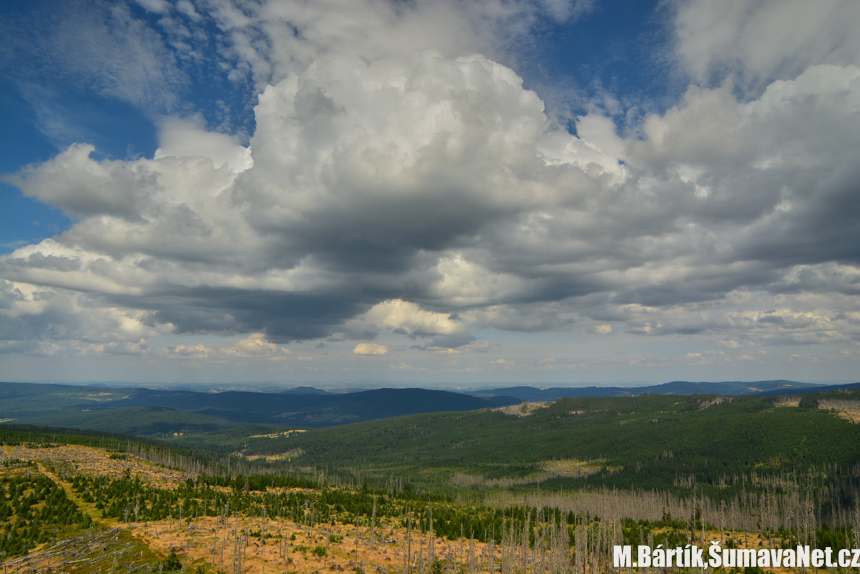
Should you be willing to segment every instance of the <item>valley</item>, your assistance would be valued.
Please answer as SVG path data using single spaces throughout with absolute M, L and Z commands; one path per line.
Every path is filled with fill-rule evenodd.
M 417 413 L 320 428 L 267 424 L 193 428 L 179 415 L 160 433 L 143 436 L 120 433 L 150 416 L 150 406 L 103 409 L 121 423 L 108 429 L 73 430 L 6 422 L 0 426 L 0 536 L 5 572 L 154 572 L 239 573 L 339 571 L 386 574 L 490 573 L 545 574 L 612 572 L 616 545 L 708 548 L 716 540 L 726 549 L 791 550 L 803 545 L 838 550 L 860 547 L 860 426 L 854 421 L 860 390 L 849 387 L 794 395 L 643 395 L 620 397 L 577 397 L 459 411 Z M 759 572 L 732 565 L 714 571 Z M 676 565 L 666 571 L 689 571 Z

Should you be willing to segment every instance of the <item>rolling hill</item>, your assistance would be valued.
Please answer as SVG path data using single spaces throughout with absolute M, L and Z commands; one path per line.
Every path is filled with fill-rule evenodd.
M 748 396 L 726 398 L 712 395 L 645 395 L 636 397 L 564 398 L 539 408 L 517 412 L 517 408 L 454 413 L 423 414 L 319 429 L 283 437 L 246 439 L 242 453 L 249 458 L 290 452 L 296 464 L 370 468 L 379 473 L 405 474 L 436 483 L 459 473 L 476 477 L 476 484 L 490 484 L 495 479 L 512 479 L 524 483 L 569 488 L 602 485 L 623 488 L 664 488 L 682 476 L 692 476 L 701 484 L 715 484 L 729 475 L 744 472 L 791 472 L 811 466 L 851 469 L 860 459 L 860 426 L 819 407 L 815 400 L 801 403 Z M 860 405 L 860 389 L 838 394 L 847 403 Z
M 769 381 L 743 382 L 699 382 L 677 381 L 657 385 L 629 387 L 606 386 L 537 388 L 529 386 L 505 387 L 471 392 L 472 395 L 483 397 L 507 396 L 530 401 L 551 401 L 561 398 L 590 397 L 616 397 L 637 396 L 645 394 L 676 395 L 703 394 L 735 395 L 792 394 L 802 392 L 812 392 L 825 389 L 820 385 L 783 380 L 773 380 Z
M 18 383 L 0 383 L 0 418 L 17 423 L 58 426 L 157 436 L 175 432 L 201 432 L 241 425 L 262 424 L 309 427 L 329 426 L 389 417 L 441 411 L 466 411 L 517 403 L 518 399 L 499 397 L 484 398 L 444 391 L 420 389 L 382 389 L 340 394 L 315 392 L 311 394 L 245 392 L 235 391 L 212 393 L 181 390 L 163 390 Z

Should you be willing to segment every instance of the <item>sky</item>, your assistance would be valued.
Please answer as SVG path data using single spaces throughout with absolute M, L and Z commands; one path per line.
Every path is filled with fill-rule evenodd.
M 673 0 L 642 2 L 611 0 L 45 0 L 0 2 L 0 378 L 9 381 L 283 384 L 413 386 L 648 384 L 679 380 L 697 381 L 787 379 L 810 382 L 860 381 L 860 23 L 860 3 L 852 0 Z

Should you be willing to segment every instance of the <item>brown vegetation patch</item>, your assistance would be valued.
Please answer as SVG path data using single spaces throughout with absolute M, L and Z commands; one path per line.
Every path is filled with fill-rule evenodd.
M 27 555 L 14 557 L 1 562 L 4 574 L 25 574 L 60 572 L 68 574 L 90 574 L 98 572 L 148 573 L 152 572 L 152 565 L 157 559 L 149 548 L 119 529 L 88 529 L 58 541 L 43 544 L 31 550 Z
M 255 435 L 250 435 L 249 438 L 269 438 L 288 437 L 294 434 L 302 433 L 307 432 L 307 429 L 294 429 L 291 430 L 274 433 Z
M 132 454 L 113 454 L 123 458 L 110 458 L 111 454 L 101 449 L 93 447 L 68 445 L 64 446 L 37 448 L 18 446 L 6 446 L 0 450 L 0 462 L 17 459 L 33 461 L 51 466 L 59 472 L 105 476 L 114 479 L 121 479 L 128 468 L 131 476 L 139 476 L 142 482 L 148 485 L 160 488 L 173 489 L 186 480 L 196 476 L 189 473 L 172 470 L 144 460 Z
M 798 407 L 801 399 L 793 396 L 791 397 L 779 397 L 774 399 L 773 403 L 774 407 Z
M 320 524 L 312 527 L 285 520 L 242 517 L 223 520 L 219 518 L 205 517 L 182 523 L 175 520 L 144 524 L 117 525 L 127 529 L 162 556 L 174 549 L 188 565 L 211 564 L 223 572 L 239 571 L 249 574 L 280 572 L 306 573 L 328 571 L 355 571 L 359 566 L 366 572 L 405 572 L 410 564 L 413 572 L 426 571 L 434 557 L 457 565 L 473 561 L 477 571 L 489 571 L 500 556 L 498 547 L 470 540 L 452 541 L 433 537 L 383 521 L 374 528 L 373 538 L 369 526 L 358 527 L 348 524 Z
M 592 461 L 582 461 L 574 459 L 560 459 L 543 462 L 542 467 L 548 474 L 552 474 L 555 477 L 581 477 L 600 472 L 605 466 L 605 461 L 601 459 Z M 612 467 L 613 470 L 617 470 L 621 467 Z
M 498 488 L 504 489 L 529 484 L 534 484 L 560 477 L 582 477 L 605 470 L 616 471 L 621 467 L 606 467 L 603 460 L 587 461 L 581 461 L 573 459 L 545 461 L 539 464 L 542 471 L 523 477 L 516 477 L 488 478 L 478 475 L 472 475 L 461 473 L 455 473 L 450 480 L 455 485 L 463 487 Z
M 860 401 L 854 400 L 830 399 L 822 399 L 819 403 L 819 409 L 831 411 L 838 416 L 847 420 L 853 423 L 860 423 Z
M 273 455 L 247 455 L 241 451 L 233 453 L 236 456 L 251 461 L 260 460 L 264 460 L 268 462 L 283 460 L 291 461 L 293 458 L 297 458 L 305 453 L 301 448 L 297 448 Z
M 522 403 L 515 405 L 511 405 L 503 407 L 494 408 L 490 410 L 501 412 L 508 415 L 521 416 L 527 416 L 531 414 L 536 410 L 540 408 L 544 408 L 553 403 L 545 401 L 536 402 L 523 401 Z
M 713 406 L 719 405 L 725 403 L 729 403 L 733 402 L 733 398 L 724 396 L 718 396 L 711 400 L 699 400 L 699 410 L 703 410 Z

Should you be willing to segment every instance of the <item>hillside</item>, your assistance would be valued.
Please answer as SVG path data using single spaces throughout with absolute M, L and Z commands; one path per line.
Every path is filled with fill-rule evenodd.
M 615 544 L 679 547 L 692 544 L 707 548 L 713 539 L 723 541 L 723 556 L 732 556 L 733 548 L 793 548 L 802 543 L 839 552 L 860 534 L 860 521 L 852 521 L 852 500 L 858 494 L 857 475 L 833 463 L 820 470 L 810 464 L 797 473 L 781 474 L 777 483 L 767 469 L 745 471 L 730 467 L 744 490 L 726 499 L 695 489 L 685 492 L 590 488 L 574 492 L 475 497 L 474 485 L 462 484 L 455 500 L 423 491 L 402 476 L 391 475 L 381 485 L 367 470 L 357 473 L 314 469 L 254 475 L 245 465 L 205 463 L 194 453 L 179 455 L 155 440 L 143 445 L 128 438 L 103 438 L 34 428 L 17 430 L 7 428 L 0 431 L 0 552 L 0 563 L 7 572 L 66 572 L 70 574 L 183 572 L 200 574 L 285 572 L 303 574 L 331 571 L 430 574 L 446 572 L 544 574 L 610 572 Z M 602 402 L 561 404 L 613 415 L 636 415 L 611 400 Z M 657 403 L 649 405 L 682 414 L 691 403 Z M 686 572 L 690 569 L 669 567 L 662 572 Z M 537 410 L 519 420 L 541 416 Z
M 791 472 L 803 467 L 833 465 L 852 469 L 860 460 L 860 426 L 816 407 L 817 403 L 806 406 L 782 406 L 773 400 L 754 397 L 676 396 L 647 396 L 563 399 L 521 412 L 514 408 L 461 413 L 438 413 L 374 421 L 271 438 L 246 438 L 242 451 L 245 457 L 275 456 L 287 452 L 296 464 L 370 468 L 380 474 L 407 474 L 427 484 L 449 481 L 457 474 L 469 475 L 473 485 L 493 485 L 493 480 L 508 479 L 509 485 L 542 483 L 542 488 L 576 488 L 599 485 L 627 488 L 665 488 L 674 484 L 678 476 L 692 477 L 706 486 L 737 472 Z M 847 402 L 860 405 L 860 390 L 838 394 Z
M 0 414 L 8 422 L 121 432 L 151 436 L 165 436 L 175 433 L 197 433 L 250 424 L 272 424 L 286 426 L 319 427 L 411 414 L 447 411 L 465 411 L 516 403 L 514 398 L 483 398 L 445 391 L 418 389 L 384 389 L 338 394 L 321 392 L 315 389 L 307 389 L 310 394 L 227 391 L 218 393 L 95 386 L 48 385 L 19 383 L 0 383 Z
M 198 435 L 248 425 L 268 424 L 286 427 L 318 428 L 406 415 L 439 412 L 459 412 L 511 405 L 523 400 L 544 401 L 567 397 L 638 396 L 648 394 L 688 395 L 696 393 L 730 395 L 758 394 L 765 395 L 811 392 L 825 388 L 819 386 L 787 381 L 761 381 L 752 383 L 730 382 L 706 383 L 675 382 L 644 387 L 599 387 L 538 389 L 533 387 L 511 387 L 477 391 L 467 394 L 425 389 L 381 389 L 342 393 L 334 393 L 307 386 L 273 392 L 252 392 L 242 391 L 204 392 L 181 389 L 158 389 L 115 387 L 104 385 L 81 386 L 0 382 L 0 419 L 10 422 L 126 433 L 152 437 L 193 434 Z
M 773 380 L 771 381 L 739 382 L 699 382 L 677 381 L 656 385 L 624 387 L 611 386 L 567 387 L 555 387 L 543 389 L 529 386 L 506 387 L 470 392 L 476 396 L 485 397 L 508 396 L 530 401 L 551 401 L 561 398 L 592 397 L 616 397 L 639 396 L 645 394 L 687 395 L 694 394 L 743 395 L 760 395 L 769 394 L 773 395 L 824 390 L 834 390 L 834 388 L 825 388 L 820 385 L 783 380 Z

